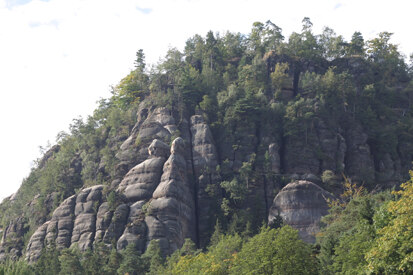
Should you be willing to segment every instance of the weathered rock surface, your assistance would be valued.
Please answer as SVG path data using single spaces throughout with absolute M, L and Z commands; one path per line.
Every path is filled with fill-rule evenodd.
M 74 195 L 66 199 L 53 213 L 51 220 L 45 223 L 36 230 L 29 241 L 26 251 L 26 259 L 30 262 L 36 261 L 40 255 L 42 250 L 45 245 L 50 245 L 55 244 L 57 248 L 66 248 L 76 243 L 79 248 L 83 251 L 91 247 L 96 231 L 96 213 L 102 199 L 102 192 L 103 186 L 98 185 L 81 190 L 78 195 Z
M 12 222 L 5 228 L 0 244 L 0 262 L 5 260 L 7 256 L 12 260 L 17 260 L 21 256 L 21 252 L 24 245 L 22 240 L 19 236 L 24 236 L 27 232 L 29 228 L 26 225 L 23 218 L 19 218 Z
M 187 177 L 187 168 L 186 161 L 184 157 L 186 149 L 185 142 L 182 138 L 178 138 L 173 141 L 171 148 L 171 154 L 164 166 L 160 183 L 154 192 L 148 210 L 148 216 L 144 219 L 148 227 L 148 241 L 158 238 L 162 252 L 169 254 L 182 246 L 184 242 L 185 238 L 195 239 L 195 210 L 192 191 L 193 189 Z
M 212 234 L 213 227 L 215 223 L 218 204 L 217 197 L 213 198 L 208 194 L 207 189 L 212 187 L 219 189 L 219 185 L 220 179 L 219 174 L 216 170 L 218 163 L 218 156 L 212 135 L 208 125 L 205 121 L 202 115 L 195 115 L 191 117 L 191 121 L 192 151 L 192 158 L 197 196 L 197 210 L 199 239 L 200 245 L 205 246 L 209 240 L 210 234 Z
M 129 206 L 126 204 L 120 204 L 115 210 L 112 217 L 110 225 L 109 225 L 103 238 L 103 242 L 107 244 L 111 244 L 112 242 L 116 242 L 122 234 L 126 225 L 129 213 Z
M 159 183 L 162 173 L 163 166 L 169 154 L 169 146 L 155 138 L 149 147 L 149 158 L 137 165 L 128 172 L 121 182 L 118 188 L 118 192 L 123 193 L 128 202 L 135 202 L 141 200 L 146 200 L 151 198 L 152 194 Z
M 48 224 L 51 222 L 49 221 L 41 225 L 32 236 L 27 246 L 26 260 L 29 262 L 33 262 L 40 258 L 42 250 L 44 246 L 44 243 L 47 231 Z
M 105 234 L 111 223 L 113 212 L 110 208 L 108 203 L 106 202 L 105 202 L 100 205 L 96 218 L 96 226 L 95 243 L 103 241 Z
M 121 178 L 134 166 L 144 161 L 148 155 L 148 147 L 154 139 L 158 139 L 168 143 L 171 136 L 176 134 L 178 130 L 176 123 L 171 111 L 165 107 L 161 107 L 150 109 L 146 108 L 143 101 L 138 111 L 138 120 L 131 132 L 130 136 L 122 144 L 119 151 L 116 156 L 121 161 L 117 168 L 117 176 Z
M 328 208 L 327 199 L 333 199 L 332 195 L 317 185 L 308 181 L 300 180 L 289 183 L 276 196 L 271 207 L 268 219 L 269 224 L 274 223 L 277 217 L 280 216 L 285 224 L 287 224 L 298 230 L 301 237 L 304 241 L 313 243 L 315 240 L 315 235 L 320 229 L 319 224 L 321 217 L 328 214 Z
M 84 251 L 92 247 L 92 244 L 94 240 L 96 228 L 96 215 L 98 211 L 98 208 L 101 203 L 102 197 L 102 192 L 103 186 L 100 185 L 85 189 L 77 196 L 76 200 L 75 213 L 75 218 L 71 241 L 71 244 L 78 244 L 80 251 Z
M 146 202 L 142 200 L 135 203 L 130 206 L 130 210 L 129 215 L 125 229 L 122 235 L 118 240 L 117 245 L 117 249 L 120 250 L 126 248 L 126 246 L 130 244 L 134 244 L 137 249 L 142 253 L 145 251 L 147 239 L 147 227 L 145 221 L 144 223 L 145 218 L 145 214 L 143 209 L 142 209 Z

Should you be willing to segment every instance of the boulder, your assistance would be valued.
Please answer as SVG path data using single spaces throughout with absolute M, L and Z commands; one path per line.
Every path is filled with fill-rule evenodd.
M 319 223 L 322 216 L 328 214 L 328 200 L 334 198 L 331 194 L 312 182 L 303 180 L 299 180 L 290 183 L 283 188 L 274 199 L 272 206 L 269 213 L 268 221 L 270 225 L 276 222 L 277 217 L 281 217 L 284 223 L 291 226 L 299 231 L 300 237 L 305 241 L 311 243 L 315 243 L 315 235 L 320 231 Z

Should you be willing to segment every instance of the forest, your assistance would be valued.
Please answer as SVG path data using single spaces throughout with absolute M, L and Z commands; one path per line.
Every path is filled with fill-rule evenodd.
M 43 154 L 16 194 L 0 203 L 0 228 L 3 236 L 0 247 L 0 274 L 413 274 L 413 174 L 410 170 L 413 159 L 413 64 L 391 42 L 392 33 L 382 31 L 376 38 L 365 41 L 361 32 L 354 32 L 349 42 L 326 26 L 320 34 L 314 34 L 310 18 L 303 18 L 301 30 L 285 38 L 281 28 L 270 21 L 254 23 L 249 34 L 208 32 L 205 36 L 196 35 L 188 39 L 183 50 L 171 48 L 160 63 L 147 65 L 143 50 L 137 50 L 134 69 L 112 88 L 112 97 L 100 100 L 91 117 L 74 119 L 69 132 L 59 132 L 54 145 L 43 149 Z M 178 171 L 186 185 L 182 200 L 191 208 L 192 216 L 180 224 L 183 233 L 178 238 L 178 246 L 162 243 L 162 238 L 150 235 L 151 226 L 147 216 L 161 217 L 154 202 L 158 199 L 156 192 L 140 200 L 138 224 L 122 225 L 141 238 L 122 246 L 119 241 L 123 231 L 118 233 L 108 225 L 103 229 L 104 235 L 99 242 L 97 221 L 91 230 L 93 237 L 80 247 L 82 240 L 73 241 L 77 220 L 71 226 L 71 241 L 64 246 L 60 245 L 57 237 L 48 237 L 53 230 L 45 229 L 39 256 L 34 262 L 28 259 L 35 234 L 40 227 L 54 220 L 56 211 L 73 195 L 80 197 L 82 190 L 98 186 L 102 188 L 100 201 L 90 206 L 95 222 L 104 204 L 114 225 L 123 206 L 131 213 L 134 202 L 122 188 L 134 167 L 156 156 L 149 151 L 155 138 L 160 140 L 168 147 L 174 148 L 163 168 L 165 173 L 169 159 L 179 159 L 176 152 L 181 150 L 186 167 Z M 270 224 L 268 217 L 273 199 L 286 185 L 295 180 L 310 180 L 330 193 L 333 199 L 328 199 L 328 213 L 320 219 L 320 229 L 312 243 L 305 242 L 300 237 L 299 231 L 280 217 Z M 212 162 L 200 168 L 196 161 L 193 125 L 194 117 L 208 127 Z M 147 119 L 158 114 L 157 110 L 167 110 L 174 122 L 161 126 Z M 175 145 L 180 137 L 191 150 L 187 152 Z

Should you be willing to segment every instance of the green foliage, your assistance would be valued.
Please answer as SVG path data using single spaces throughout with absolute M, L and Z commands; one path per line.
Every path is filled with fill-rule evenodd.
M 364 56 L 365 54 L 365 48 L 364 50 L 365 44 L 364 39 L 361 33 L 359 32 L 354 32 L 352 36 L 351 42 L 348 44 L 348 48 L 347 51 L 349 55 Z
M 330 28 L 325 26 L 322 33 L 319 37 L 319 42 L 322 48 L 323 52 L 323 57 L 327 60 L 333 60 L 339 58 L 343 56 L 345 52 L 345 44 L 344 39 L 341 35 L 337 36 L 335 32 Z
M 59 257 L 60 266 L 60 270 L 59 275 L 79 275 L 83 274 L 84 271 L 80 262 L 80 257 L 79 252 L 74 250 L 68 249 L 63 249 Z
M 34 266 L 34 267 L 36 274 L 54 275 L 59 273 L 61 269 L 61 265 L 59 260 L 60 252 L 54 247 L 56 246 L 50 246 L 43 249 L 43 250 L 41 255 L 39 259 Z
M 221 187 L 228 192 L 229 195 L 231 199 L 232 199 L 236 202 L 244 199 L 246 191 L 246 186 L 244 185 L 239 184 L 237 179 L 235 177 L 233 180 L 229 181 L 225 181 L 221 182 Z
M 288 226 L 277 229 L 272 229 L 262 226 L 260 233 L 251 238 L 243 245 L 241 251 L 236 256 L 233 264 L 230 270 L 230 274 L 316 274 L 318 268 L 316 259 L 312 254 L 310 246 L 302 241 L 299 236 L 297 231 Z
M 20 260 L 15 262 L 11 261 L 7 261 L 3 263 L 0 264 L 0 275 L 32 275 L 36 274 L 33 268 L 28 263 L 23 260 Z
M 163 263 L 164 265 L 164 259 L 161 253 L 161 249 L 158 240 L 152 240 L 149 244 L 145 252 L 142 257 L 146 262 L 149 267 L 148 268 L 148 272 L 145 274 L 150 274 L 154 275 L 163 273 L 164 268 Z M 186 249 L 185 248 L 185 244 L 189 245 L 186 242 L 183 247 L 182 250 Z
M 83 254 L 81 260 L 82 269 L 84 274 L 97 275 L 104 274 L 105 270 L 104 269 L 105 263 L 106 265 L 106 260 L 108 257 L 108 252 L 106 246 L 102 243 L 94 245 L 94 251 L 88 250 L 84 253 Z
M 289 67 L 288 63 L 277 63 L 275 66 L 274 70 L 270 75 L 273 88 L 276 92 L 281 92 L 282 88 L 284 88 L 288 79 L 288 71 Z
M 237 235 L 233 236 L 229 235 L 230 236 L 222 236 L 219 242 L 214 246 L 210 247 L 208 252 L 204 253 L 183 255 L 178 258 L 169 258 L 170 263 L 167 265 L 168 267 L 166 274 L 229 274 L 229 269 L 236 253 L 241 248 L 242 242 L 241 238 Z
M 210 246 L 207 252 L 182 254 L 178 257 L 172 255 L 168 260 L 166 274 L 275 274 L 316 274 L 318 266 L 315 258 L 311 251 L 310 246 L 301 241 L 296 230 L 289 227 L 285 227 L 278 229 L 270 229 L 266 227 L 262 227 L 261 232 L 249 239 L 244 244 L 240 235 L 221 235 L 219 241 Z
M 113 248 L 110 252 L 106 265 L 103 266 L 104 275 L 105 274 L 117 274 L 117 270 L 119 269 L 122 259 L 122 257 L 120 253 L 115 249 Z
M 367 274 L 367 263 L 365 256 L 371 248 L 377 236 L 376 230 L 379 224 L 375 221 L 379 219 L 376 217 L 382 207 L 391 197 L 389 193 L 367 194 L 353 184 L 347 183 L 343 194 L 341 200 L 331 204 L 330 214 L 321 219 L 326 226 L 322 230 L 317 238 L 320 248 L 320 252 L 318 256 L 321 264 L 323 274 Z
M 370 251 L 366 255 L 366 259 L 368 263 L 368 270 L 374 274 L 411 274 L 413 271 L 413 247 L 412 243 L 413 237 L 413 176 L 413 172 L 410 172 L 411 179 L 407 182 L 401 185 L 402 190 L 394 193 L 399 196 L 395 201 L 389 202 L 386 206 L 388 213 L 386 212 L 384 222 L 382 217 L 383 213 L 378 213 L 378 217 L 376 217 L 376 222 L 380 221 L 377 233 L 378 235 L 371 247 Z
M 142 258 L 139 251 L 137 250 L 135 245 L 131 242 L 122 252 L 122 260 L 118 269 L 117 272 L 120 275 L 126 274 L 135 275 L 142 274 L 146 271 L 146 266 L 145 266 Z

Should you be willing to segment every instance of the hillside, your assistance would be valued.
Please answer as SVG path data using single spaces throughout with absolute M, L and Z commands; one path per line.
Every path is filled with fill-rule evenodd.
M 280 220 L 298 230 L 301 238 L 310 243 L 315 243 L 321 217 L 328 214 L 328 202 L 337 198 L 345 189 L 341 183 L 346 181 L 374 193 L 393 188 L 408 179 L 413 157 L 413 87 L 411 67 L 390 41 L 391 33 L 384 32 L 374 39 L 365 42 L 361 33 L 355 32 L 350 42 L 327 28 L 319 35 L 313 33 L 310 20 L 305 17 L 302 30 L 285 39 L 279 27 L 270 22 L 254 24 L 250 34 L 235 33 L 196 35 L 188 40 L 184 50 L 170 49 L 162 63 L 147 69 L 143 51 L 137 51 L 135 67 L 113 90 L 113 96 L 100 102 L 93 115 L 84 120 L 74 120 L 69 133 L 60 133 L 54 146 L 47 150 L 15 195 L 4 200 L 0 206 L 0 216 L 3 235 L 0 247 L 0 261 L 23 258 L 32 263 L 38 261 L 45 247 L 55 246 L 58 250 L 75 246 L 83 253 L 102 244 L 120 251 L 132 245 L 143 255 L 153 239 L 158 242 L 161 256 L 166 256 L 181 248 L 187 239 L 192 240 L 197 248 L 204 249 L 208 246 L 216 224 L 220 224 L 224 232 L 232 234 L 245 232 L 258 233 L 263 222 L 276 228 Z

